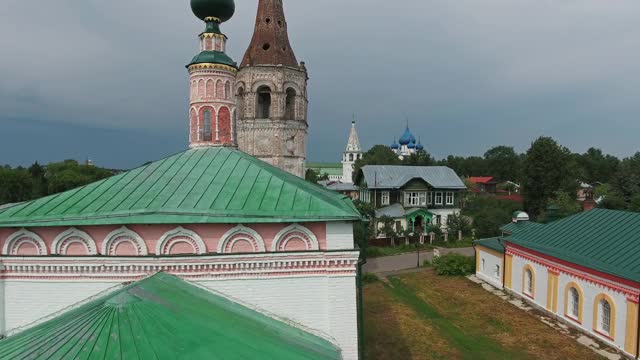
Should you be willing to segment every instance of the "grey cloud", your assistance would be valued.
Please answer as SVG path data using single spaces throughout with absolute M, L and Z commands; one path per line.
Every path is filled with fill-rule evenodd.
M 480 153 L 495 144 L 511 144 L 523 151 L 535 137 L 549 134 L 579 152 L 593 145 L 622 156 L 639 150 L 637 143 L 640 85 L 637 15 L 640 3 L 634 0 L 608 1 L 418 0 L 285 0 L 291 41 L 299 60 L 306 60 L 310 73 L 310 124 L 309 155 L 312 160 L 336 160 L 346 142 L 352 113 L 358 114 L 360 136 L 365 146 L 390 142 L 402 132 L 406 115 L 414 131 L 435 155 Z M 114 1 L 78 0 L 6 0 L 0 19 L 0 125 L 3 116 L 104 127 L 122 130 L 186 131 L 187 75 L 184 66 L 197 51 L 197 35 L 203 26 L 191 13 L 187 1 L 118 0 Z M 237 14 L 222 30 L 230 37 L 229 54 L 239 62 L 253 31 L 256 0 L 237 0 Z M 167 155 L 159 148 L 158 158 Z

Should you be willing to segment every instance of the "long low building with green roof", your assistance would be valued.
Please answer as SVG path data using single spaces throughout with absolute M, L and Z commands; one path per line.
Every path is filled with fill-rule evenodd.
M 497 287 L 505 289 L 579 330 L 633 357 L 638 357 L 640 325 L 639 321 L 640 277 L 640 213 L 596 209 L 545 224 L 530 222 L 525 213 L 515 213 L 513 222 L 502 227 L 503 235 L 498 237 L 474 241 L 476 252 L 476 276 Z
M 191 0 L 193 13 L 206 24 L 199 36 L 200 52 L 187 66 L 190 78 L 189 115 L 189 149 L 146 165 L 79 188 L 27 202 L 0 206 L 0 359 L 358 359 L 360 350 L 359 301 L 360 251 L 354 240 L 353 225 L 362 219 L 351 199 L 295 176 L 238 150 L 236 86 L 238 66 L 225 52 L 227 38 L 220 30 L 220 24 L 231 18 L 235 10 L 234 0 Z M 282 13 L 282 2 L 260 2 L 261 10 Z

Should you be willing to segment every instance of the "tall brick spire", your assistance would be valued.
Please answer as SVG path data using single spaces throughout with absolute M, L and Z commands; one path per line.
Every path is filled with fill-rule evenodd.
M 284 13 L 282 0 L 259 0 L 255 29 L 252 40 L 244 56 L 241 67 L 253 65 L 282 65 L 286 66 L 297 67 L 298 63 L 289 41 L 287 29 L 287 24 Z

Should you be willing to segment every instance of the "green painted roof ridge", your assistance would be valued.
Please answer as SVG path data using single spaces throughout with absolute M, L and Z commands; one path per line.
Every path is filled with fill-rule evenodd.
M 342 199 L 347 198 L 346 196 L 338 194 L 332 191 L 327 190 L 323 187 L 317 184 L 311 183 L 305 180 L 264 162 L 249 155 L 244 153 L 241 154 L 254 163 L 262 166 L 266 165 L 265 170 L 276 176 L 280 178 L 283 177 L 287 178 L 288 182 L 296 183 L 302 187 L 311 191 L 315 194 L 325 198 L 331 201 L 337 199 L 335 198 Z

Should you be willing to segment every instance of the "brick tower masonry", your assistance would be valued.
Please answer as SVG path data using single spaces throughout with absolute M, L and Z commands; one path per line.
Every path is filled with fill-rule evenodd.
M 300 177 L 304 177 L 308 126 L 307 119 L 307 84 L 308 76 L 304 63 L 298 63 L 289 42 L 282 0 L 259 0 L 255 29 L 252 40 L 245 54 L 239 71 L 235 88 L 238 125 L 237 137 L 239 149 L 251 155 Z
M 235 86 L 237 71 L 236 63 L 225 54 L 227 37 L 220 32 L 219 26 L 222 21 L 219 17 L 207 16 L 203 18 L 207 27 L 200 35 L 200 51 L 187 66 L 190 76 L 189 142 L 191 148 L 214 146 L 237 146 L 235 120 L 236 102 L 233 92 Z

